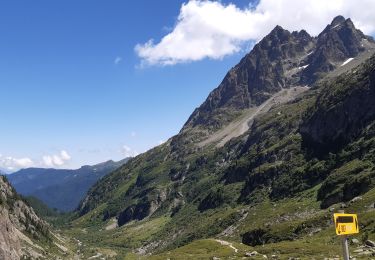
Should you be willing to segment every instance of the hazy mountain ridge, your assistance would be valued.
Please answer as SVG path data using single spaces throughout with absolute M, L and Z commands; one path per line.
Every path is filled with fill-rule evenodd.
M 70 211 L 75 209 L 86 193 L 93 184 L 102 177 L 126 163 L 128 158 L 117 162 L 112 161 L 112 160 L 91 166 L 87 165 L 75 170 L 59 169 L 31 168 L 23 169 L 7 176 L 9 180 L 19 193 L 27 196 L 31 195 L 38 198 L 52 208 L 56 208 L 62 211 Z

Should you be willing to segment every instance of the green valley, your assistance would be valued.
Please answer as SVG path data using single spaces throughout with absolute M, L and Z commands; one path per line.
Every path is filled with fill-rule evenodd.
M 75 211 L 64 215 L 56 215 L 35 199 L 28 199 L 38 212 L 53 223 L 51 230 L 62 238 L 65 250 L 60 250 L 58 259 L 213 259 L 339 259 L 342 255 L 340 240 L 334 230 L 333 213 L 341 211 L 358 214 L 360 233 L 349 238 L 351 254 L 356 259 L 373 259 L 375 255 L 375 185 L 375 41 L 355 28 L 351 20 L 338 15 L 317 37 L 310 36 L 305 30 L 290 32 L 278 25 L 228 72 L 218 87 L 211 92 L 204 103 L 193 112 L 179 133 L 164 143 L 130 159 L 123 165 L 102 177 L 92 186 Z

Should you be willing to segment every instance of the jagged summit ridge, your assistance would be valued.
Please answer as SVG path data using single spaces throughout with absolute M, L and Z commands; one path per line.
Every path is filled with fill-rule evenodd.
M 236 117 L 241 110 L 260 105 L 274 94 L 284 88 L 299 86 L 311 85 L 342 64 L 346 59 L 355 57 L 375 44 L 371 37 L 365 36 L 360 30 L 356 29 L 352 21 L 341 16 L 337 16 L 317 37 L 310 36 L 305 30 L 290 32 L 278 25 L 266 36 L 234 67 L 228 72 L 219 86 L 212 91 L 204 103 L 194 111 L 183 128 L 182 132 L 189 128 L 202 126 L 212 130 L 218 129 L 227 124 Z
M 374 42 L 371 37 L 365 36 L 360 30 L 356 29 L 350 18 L 346 19 L 341 16 L 337 16 L 317 37 L 317 43 L 314 51 L 307 61 L 309 63 L 309 67 L 303 71 L 301 81 L 307 84 L 312 84 L 320 78 L 326 73 L 332 71 L 344 61 L 349 58 L 353 58 L 357 56 L 368 48 L 370 43 L 373 46 Z
M 346 21 L 344 20 L 346 20 L 344 16 L 340 15 L 336 16 L 333 20 L 332 19 L 331 26 L 335 26 L 344 22 Z

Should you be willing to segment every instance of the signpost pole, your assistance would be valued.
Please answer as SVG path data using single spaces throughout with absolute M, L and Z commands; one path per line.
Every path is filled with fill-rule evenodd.
M 348 239 L 346 235 L 343 235 L 341 239 L 342 239 L 343 255 L 343 259 L 345 260 L 349 260 L 349 252 L 348 243 Z
M 343 252 L 343 259 L 345 260 L 349 260 L 349 255 L 348 240 L 346 235 L 342 235 L 344 236 L 341 236 Z M 339 210 L 339 213 L 344 213 L 344 210 Z

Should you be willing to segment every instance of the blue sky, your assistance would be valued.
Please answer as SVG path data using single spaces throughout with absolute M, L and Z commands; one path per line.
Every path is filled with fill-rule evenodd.
M 327 9 L 326 13 L 315 14 L 299 23 L 281 18 L 266 18 L 258 21 L 249 13 L 258 8 L 262 14 L 272 0 L 263 0 L 258 7 L 249 1 L 223 1 L 217 2 L 195 1 L 181 1 L 59 0 L 55 1 L 45 0 L 14 0 L 0 2 L 0 87 L 2 95 L 0 106 L 2 125 L 0 129 L 0 168 L 18 168 L 25 166 L 76 168 L 84 164 L 98 163 L 110 159 L 119 160 L 129 155 L 145 151 L 177 133 L 193 110 L 203 102 L 211 90 L 217 86 L 230 68 L 238 62 L 255 42 L 281 21 L 286 21 L 284 27 L 294 29 L 304 26 L 310 26 L 310 32 L 317 33 L 337 12 L 360 17 L 351 6 L 337 7 L 321 7 Z M 233 19 L 235 27 L 226 30 L 212 26 L 198 26 L 202 19 L 196 19 L 198 10 L 203 10 L 203 16 L 209 20 L 212 14 L 227 15 L 229 20 Z M 362 28 L 373 34 L 374 25 L 361 17 Z M 188 47 L 202 41 L 201 52 L 194 52 Z M 176 32 L 186 32 L 184 40 L 175 42 Z M 192 25 L 198 33 L 190 35 L 185 31 L 190 31 Z M 322 21 L 314 22 L 316 15 L 323 17 Z M 234 18 L 243 16 L 244 25 Z M 168 34 L 171 41 L 161 41 Z M 283 13 L 283 7 L 279 10 L 273 11 Z M 181 6 L 187 7 L 182 11 Z

